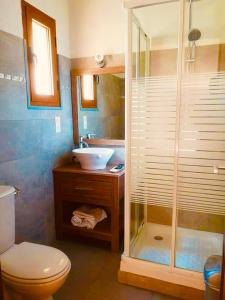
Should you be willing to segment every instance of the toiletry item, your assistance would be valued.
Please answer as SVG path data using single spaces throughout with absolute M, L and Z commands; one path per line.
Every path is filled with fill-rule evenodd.
M 119 172 L 124 169 L 124 164 L 119 164 L 117 165 L 111 169 L 110 168 L 110 172 L 115 173 Z

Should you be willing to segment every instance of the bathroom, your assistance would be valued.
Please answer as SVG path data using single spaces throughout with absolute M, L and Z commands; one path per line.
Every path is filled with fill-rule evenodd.
M 177 1 L 151 0 L 0 0 L 0 186 L 14 187 L 15 214 L 11 216 L 12 224 L 15 217 L 15 244 L 26 242 L 36 245 L 46 245 L 51 247 L 44 260 L 50 259 L 52 249 L 57 248 L 67 262 L 65 283 L 59 285 L 54 295 L 55 300 L 110 299 L 120 300 L 125 299 L 204 299 L 204 286 L 203 272 L 205 261 L 212 255 L 222 255 L 223 246 L 225 193 L 224 186 L 224 101 L 225 35 L 224 0 L 181 0 Z M 47 71 L 39 73 L 40 89 L 48 87 L 48 75 L 54 79 L 53 97 L 36 97 L 33 66 L 39 59 L 32 53 L 29 18 L 32 12 L 41 16 L 36 26 L 46 19 L 51 29 L 51 53 L 52 63 L 45 65 Z M 92 229 L 85 230 L 71 224 L 72 213 L 84 204 L 104 210 L 107 217 Z M 81 154 L 97 156 L 101 162 L 107 153 L 109 161 L 92 171 Z M 86 101 L 83 87 L 87 87 L 86 95 L 93 91 L 93 99 Z M 115 173 L 109 171 L 118 164 L 123 168 Z M 31 296 L 17 299 L 51 299 Z M 3 239 L 3 233 L 0 229 L 0 247 Z M 35 253 L 35 248 L 31 251 L 31 263 Z M 5 291 L 5 299 L 11 299 Z

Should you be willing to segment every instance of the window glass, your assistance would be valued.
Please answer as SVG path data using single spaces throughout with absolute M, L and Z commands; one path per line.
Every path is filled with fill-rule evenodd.
M 85 100 L 93 100 L 94 98 L 94 80 L 93 75 L 83 75 L 82 80 L 82 98 Z
M 33 19 L 32 21 L 33 39 L 33 52 L 32 54 L 34 62 L 35 68 L 34 66 L 34 71 L 35 89 L 37 94 L 42 95 L 53 95 L 54 91 L 53 90 L 52 65 L 51 43 L 50 40 L 50 32 L 49 28 Z

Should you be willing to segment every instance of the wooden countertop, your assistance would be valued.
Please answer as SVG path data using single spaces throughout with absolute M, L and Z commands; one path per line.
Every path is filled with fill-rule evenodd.
M 115 164 L 111 165 L 106 165 L 108 166 L 104 169 L 100 170 L 86 170 L 82 169 L 79 163 L 69 163 L 71 164 L 64 165 L 60 167 L 55 168 L 54 167 L 53 172 L 74 173 L 85 174 L 92 174 L 108 176 L 115 176 L 117 177 L 122 175 L 125 174 L 125 170 L 123 170 L 117 173 L 111 173 L 109 170 L 115 166 Z

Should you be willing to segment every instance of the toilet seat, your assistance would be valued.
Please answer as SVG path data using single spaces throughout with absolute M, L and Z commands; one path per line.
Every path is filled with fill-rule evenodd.
M 9 281 L 20 284 L 40 284 L 49 283 L 58 279 L 59 279 L 69 272 L 71 266 L 68 257 L 64 253 L 59 250 L 52 247 L 36 244 L 25 242 L 14 246 L 7 251 L 1 255 L 1 268 L 2 278 L 7 281 Z
M 69 273 L 71 266 L 72 265 L 68 265 L 67 268 L 60 273 L 55 276 L 43 279 L 25 279 L 18 277 L 16 277 L 12 275 L 5 272 L 2 272 L 2 278 L 3 278 L 5 282 L 9 282 L 14 284 L 23 285 L 21 284 L 28 285 L 39 285 L 48 284 L 53 282 L 62 278 L 67 274 Z
M 59 274 L 57 275 L 59 276 L 52 277 L 45 279 L 34 279 L 28 280 L 30 279 L 24 279 L 13 276 L 6 273 L 2 273 L 2 278 L 4 282 L 14 286 L 21 286 L 25 287 L 32 286 L 34 289 L 35 285 L 37 287 L 43 287 L 43 285 L 48 285 L 53 284 L 58 281 L 64 280 L 64 279 L 68 274 L 70 270 L 70 264 L 63 273 Z

